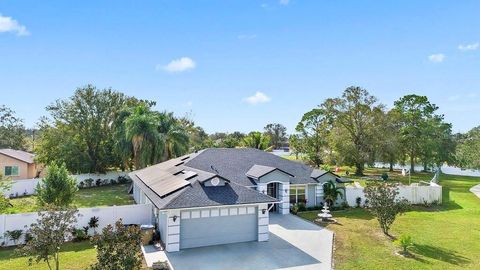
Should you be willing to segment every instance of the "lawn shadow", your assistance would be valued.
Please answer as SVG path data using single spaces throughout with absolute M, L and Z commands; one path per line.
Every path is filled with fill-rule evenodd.
M 435 247 L 430 245 L 425 245 L 415 244 L 412 250 L 414 253 L 430 258 L 459 266 L 465 265 L 471 262 L 471 259 L 463 256 L 454 251 L 439 247 Z
M 366 220 L 370 220 L 374 219 L 374 217 L 368 210 L 361 208 L 354 208 L 350 209 L 337 211 L 332 211 L 331 213 L 333 216 L 333 218 L 342 218 L 353 219 Z

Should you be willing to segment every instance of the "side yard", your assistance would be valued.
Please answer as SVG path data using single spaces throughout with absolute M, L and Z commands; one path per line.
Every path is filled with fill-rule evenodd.
M 127 191 L 129 184 L 119 184 L 115 185 L 111 185 L 96 187 L 81 189 L 75 194 L 74 205 L 79 208 L 88 207 L 109 206 L 118 205 L 116 206 L 134 204 L 134 201 L 131 195 L 129 195 Z M 13 206 L 0 213 L 1 214 L 12 214 L 38 211 L 37 201 L 35 196 L 26 196 L 28 197 L 12 198 L 10 201 Z
M 60 265 L 61 269 L 76 270 L 82 270 L 87 269 L 92 264 L 96 262 L 96 250 L 88 241 L 75 243 L 74 242 L 65 244 L 61 253 L 60 252 L 61 263 Z M 41 262 L 37 264 L 33 262 L 32 266 L 28 266 L 28 259 L 15 253 L 14 248 L 0 248 L 0 269 L 26 269 L 39 270 L 48 269 L 46 262 Z
M 397 219 L 390 232 L 396 236 L 407 234 L 412 236 L 415 245 L 411 250 L 414 255 L 414 258 L 405 258 L 394 254 L 398 249 L 380 230 L 377 220 L 364 209 L 351 208 L 346 210 L 333 212 L 333 216 L 340 223 L 325 225 L 329 229 L 335 231 L 335 252 L 334 259 L 335 269 L 455 269 L 480 269 L 480 257 L 478 256 L 480 249 L 480 200 L 468 189 L 480 182 L 480 178 L 463 176 L 445 175 L 440 176 L 440 183 L 443 187 L 443 205 L 429 208 L 417 207 Z M 318 211 L 298 213 L 301 217 L 313 221 L 317 218 Z M 412 178 L 422 179 L 426 177 L 422 175 L 412 175 Z

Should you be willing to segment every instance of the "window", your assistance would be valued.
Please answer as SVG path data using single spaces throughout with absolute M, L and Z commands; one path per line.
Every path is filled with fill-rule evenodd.
M 19 175 L 19 171 L 18 166 L 5 166 L 4 171 L 4 175 L 7 176 L 17 176 Z
M 291 204 L 302 203 L 306 203 L 306 197 L 305 186 L 290 186 L 290 202 Z

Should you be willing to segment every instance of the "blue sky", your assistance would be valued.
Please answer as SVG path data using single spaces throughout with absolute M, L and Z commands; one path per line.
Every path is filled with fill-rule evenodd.
M 157 101 L 157 109 L 173 111 L 180 116 L 190 113 L 193 119 L 208 132 L 261 130 L 268 122 L 281 122 L 291 133 L 303 114 L 329 97 L 339 96 L 347 86 L 356 85 L 366 88 L 388 106 L 403 95 L 413 93 L 427 95 L 453 125 L 455 131 L 466 131 L 479 124 L 480 104 L 480 1 L 303 1 L 299 0 L 233 1 L 46 1 L 0 0 L 0 103 L 12 107 L 30 128 L 45 113 L 44 108 L 54 100 L 71 96 L 75 88 L 91 83 L 99 87 L 111 87 L 127 94 Z

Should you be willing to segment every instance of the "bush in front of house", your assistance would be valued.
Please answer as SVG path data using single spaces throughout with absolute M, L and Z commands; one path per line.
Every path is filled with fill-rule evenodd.
M 387 173 L 383 173 L 381 176 L 382 180 L 387 181 L 389 179 L 389 175 Z
M 298 204 L 293 204 L 290 210 L 292 214 L 295 214 L 295 216 L 298 212 L 299 211 Z
M 302 202 L 298 203 L 298 211 L 301 212 L 306 211 L 307 209 L 306 204 Z
M 141 269 L 142 261 L 142 253 L 140 249 L 141 241 L 141 229 L 137 226 L 125 226 L 120 219 L 114 226 L 110 224 L 103 228 L 102 233 L 94 236 L 91 243 L 96 246 L 97 256 L 97 262 L 91 266 L 92 270 L 114 269 L 119 270 L 137 270 Z
M 362 198 L 361 197 L 357 197 L 356 200 L 356 207 L 359 208 L 361 207 Z
M 170 270 L 170 269 L 169 265 L 167 261 L 158 261 L 160 262 L 156 262 L 152 264 L 152 269 L 155 270 Z

